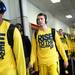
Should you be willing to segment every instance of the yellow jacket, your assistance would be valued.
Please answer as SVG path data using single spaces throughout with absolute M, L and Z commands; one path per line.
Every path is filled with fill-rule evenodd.
M 50 65 L 58 61 L 58 53 L 55 47 L 55 44 L 52 38 L 51 29 L 52 28 L 48 28 L 48 29 L 45 33 L 44 31 L 39 29 L 37 35 L 36 40 L 34 35 L 33 33 L 32 40 L 32 46 L 31 55 L 30 64 L 33 64 L 36 60 L 37 56 L 38 58 L 38 63 L 41 64 L 45 64 Z M 62 44 L 58 34 L 57 33 L 56 31 L 55 36 L 56 44 L 61 55 L 65 63 L 66 62 L 68 61 L 64 50 L 62 46 Z
M 63 38 L 65 37 L 63 35 L 59 35 L 61 41 L 64 48 L 64 50 L 68 50 L 69 48 L 68 49 L 68 44 L 66 38 L 68 37 Z
M 64 49 L 65 50 L 69 51 L 68 52 L 68 56 L 70 56 L 72 50 L 71 43 L 70 39 L 65 35 L 65 38 L 63 35 L 59 35 Z
M 73 51 L 71 52 L 75 52 L 75 40 L 71 40 L 71 46 Z
M 5 34 L 3 36 L 1 35 L 0 36 L 1 39 L 1 37 L 5 39 L 3 40 L 0 39 L 0 43 L 1 45 L 1 42 L 4 42 L 4 44 L 3 48 L 5 52 L 4 59 L 1 59 L 0 57 L 0 75 L 7 75 L 5 74 L 10 75 L 14 75 L 12 74 L 17 75 L 17 74 L 20 75 L 26 75 L 26 70 L 25 61 L 23 49 L 22 41 L 20 33 L 17 28 L 15 28 L 13 37 L 14 41 L 13 51 L 11 48 L 8 43 L 7 36 L 7 31 L 9 27 L 10 23 L 6 21 L 3 21 L 1 25 L 0 26 L 0 34 L 1 34 Z
M 71 40 L 70 38 L 66 37 L 67 44 L 68 46 L 68 50 L 71 51 L 73 50 L 71 46 L 72 45 Z

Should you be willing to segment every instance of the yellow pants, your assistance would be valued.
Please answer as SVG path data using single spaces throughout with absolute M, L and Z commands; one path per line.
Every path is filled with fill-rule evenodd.
M 9 70 L 5 70 L 1 72 L 0 71 L 0 75 L 17 75 L 17 73 L 15 69 L 7 69 Z
M 59 75 L 59 62 L 57 62 L 49 66 L 45 65 L 40 65 L 39 68 L 39 75 Z
M 37 71 L 38 71 L 38 63 L 39 62 L 35 61 L 34 66 L 34 70 Z

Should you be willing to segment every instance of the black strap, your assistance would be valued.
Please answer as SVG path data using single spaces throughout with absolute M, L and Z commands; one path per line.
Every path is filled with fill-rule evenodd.
M 35 38 L 36 39 L 38 31 L 37 29 L 34 34 Z
M 51 31 L 54 42 L 55 42 L 55 29 L 53 28 L 51 28 Z
M 66 39 L 66 35 L 64 33 L 63 37 Z
M 62 58 L 59 52 L 56 44 L 55 35 L 55 29 L 53 28 L 51 29 L 53 40 L 54 40 L 56 49 L 59 55 L 60 59 L 62 59 Z
M 13 47 L 13 43 L 14 39 L 13 41 L 13 35 L 15 27 L 13 24 L 10 24 L 9 28 L 7 32 L 7 38 L 8 42 L 11 47 L 12 49 Z

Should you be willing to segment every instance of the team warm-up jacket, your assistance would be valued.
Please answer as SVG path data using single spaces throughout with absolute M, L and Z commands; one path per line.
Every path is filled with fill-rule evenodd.
M 64 48 L 64 50 L 69 50 L 69 48 L 67 36 L 64 37 L 63 35 L 59 35 L 59 36 Z
M 7 37 L 7 33 L 10 23 L 4 20 L 3 20 L 2 24 L 0 26 L 0 46 L 2 46 L 5 53 L 4 54 L 4 59 L 0 58 L 0 75 L 14 75 L 12 74 L 19 75 L 26 75 L 26 68 L 24 54 L 23 50 L 23 46 L 21 37 L 20 33 L 17 28 L 15 28 L 13 36 L 14 43 L 13 46 L 13 50 L 11 47 L 8 43 Z M 15 70 L 17 73 L 18 74 L 15 74 Z M 7 74 L 8 73 L 6 72 L 10 72 L 10 74 Z M 3 73 L 7 73 L 5 74 Z M 1 39 L 2 38 L 4 39 Z
M 68 50 L 71 51 L 72 51 L 71 45 L 71 41 L 69 37 L 66 36 L 67 46 L 68 44 Z
M 71 39 L 71 44 L 72 52 L 75 52 L 75 40 L 73 39 Z
M 35 40 L 35 36 L 33 33 L 32 40 L 32 46 L 31 55 L 30 64 L 33 64 L 36 60 L 37 56 L 38 58 L 38 62 L 39 64 L 43 64 L 50 65 L 58 61 L 58 53 L 55 47 L 55 44 L 53 40 L 51 32 L 51 28 L 47 28 L 49 29 L 45 32 L 44 31 L 39 29 Z M 64 61 L 65 62 L 69 61 L 68 60 L 65 53 L 64 49 L 59 36 L 56 31 L 55 36 L 56 44 L 58 48 L 58 50 L 60 53 Z

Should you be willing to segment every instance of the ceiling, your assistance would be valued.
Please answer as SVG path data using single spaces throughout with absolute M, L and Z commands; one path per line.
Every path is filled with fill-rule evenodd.
M 48 11 L 49 12 L 54 16 L 63 22 L 72 27 L 73 27 L 73 26 L 75 22 L 75 0 L 61 0 L 61 2 L 60 3 L 52 4 L 53 3 L 49 0 L 28 0 L 37 7 L 44 11 Z M 70 14 L 74 17 L 70 19 L 68 19 L 64 16 L 69 14 Z

